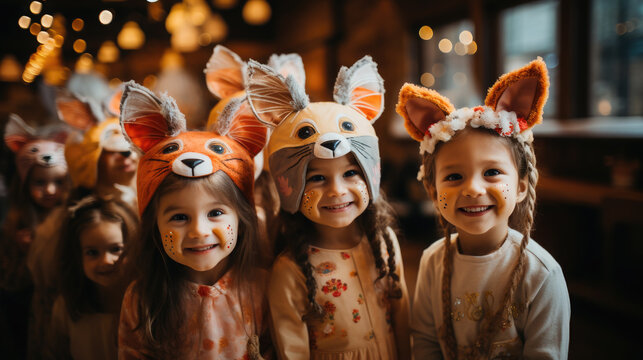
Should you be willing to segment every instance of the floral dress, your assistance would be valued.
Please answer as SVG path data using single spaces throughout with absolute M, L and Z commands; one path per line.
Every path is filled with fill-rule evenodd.
M 408 297 L 404 281 L 399 247 L 395 239 L 397 269 L 403 294 L 402 299 L 389 299 L 386 278 L 376 281 L 377 275 L 374 258 L 369 242 L 365 238 L 352 249 L 334 250 L 310 246 L 308 251 L 317 284 L 316 301 L 323 307 L 325 314 L 322 318 L 308 314 L 308 305 L 305 278 L 299 267 L 289 255 L 281 255 L 275 262 L 267 292 L 273 324 L 273 337 L 279 358 L 292 359 L 398 359 L 398 347 L 409 349 L 408 318 Z M 381 252 L 387 257 L 385 248 Z
M 244 300 L 242 317 L 242 306 L 236 288 L 232 287 L 233 273 L 229 270 L 214 286 L 201 285 L 194 283 L 189 284 L 190 292 L 186 294 L 185 305 L 186 322 L 180 333 L 187 334 L 185 348 L 181 352 L 184 359 L 248 359 L 247 346 L 249 336 L 255 328 L 251 298 L 254 302 L 254 312 L 256 319 L 256 328 L 263 329 L 265 325 L 261 315 L 265 313 L 264 306 L 264 298 L 258 288 L 254 289 L 252 298 L 246 296 Z M 140 334 L 134 330 L 138 319 L 136 298 L 131 285 L 124 296 L 119 327 L 119 359 L 137 359 L 146 358 L 150 355 L 143 353 Z

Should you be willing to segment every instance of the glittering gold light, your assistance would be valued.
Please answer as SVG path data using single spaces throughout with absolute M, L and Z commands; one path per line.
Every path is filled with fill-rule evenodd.
M 136 49 L 141 48 L 145 41 L 145 36 L 143 32 L 137 23 L 133 21 L 128 21 L 130 22 L 125 23 L 123 27 L 119 33 L 117 37 L 117 41 L 119 45 L 122 49 Z
M 73 44 L 73 48 L 76 53 L 83 53 L 86 49 L 86 42 L 82 39 L 76 39 Z
M 108 10 L 104 10 L 99 13 L 99 22 L 104 25 L 110 24 L 112 22 L 113 18 L 113 13 Z
M 459 40 L 465 45 L 466 45 L 470 44 L 473 40 L 473 36 L 471 32 L 466 30 L 463 30 L 459 35 Z
M 187 23 L 187 15 L 186 6 L 182 3 L 177 3 L 172 6 L 169 14 L 166 19 L 165 25 L 168 32 L 172 34 L 177 29 Z
M 457 42 L 454 47 L 454 50 L 456 54 L 461 56 L 467 54 L 467 46 L 461 42 Z
M 174 31 L 171 36 L 171 44 L 173 49 L 182 52 L 190 52 L 196 50 L 199 46 L 199 34 L 196 28 L 189 24 L 185 24 Z
M 49 34 L 47 32 L 43 31 L 42 31 L 40 32 L 39 32 L 36 39 L 41 44 L 45 44 L 49 38 Z
M 31 18 L 27 16 L 21 16 L 19 19 L 18 23 L 20 28 L 25 29 L 29 28 L 29 26 L 31 22 Z
M 62 47 L 62 46 L 64 42 L 64 37 L 61 35 L 55 35 L 53 39 L 54 39 L 54 43 L 55 47 L 59 47 L 58 48 Z
M 218 43 L 222 41 L 226 37 L 228 33 L 228 29 L 227 25 L 222 17 L 218 14 L 214 14 L 210 16 L 203 27 L 203 32 L 209 36 L 209 42 L 204 45 L 208 45 L 211 42 Z M 200 35 L 203 37 L 204 34 Z
M 91 55 L 87 53 L 83 53 L 79 58 L 76 63 L 75 67 L 75 71 L 79 73 L 89 73 L 93 68 L 93 59 Z
M 445 38 L 441 40 L 440 41 L 438 45 L 440 51 L 444 53 L 449 53 L 452 49 L 452 45 L 451 41 Z
M 601 115 L 606 116 L 610 115 L 612 111 L 612 107 L 610 101 L 606 99 L 603 99 L 598 102 L 598 110 Z
M 117 46 L 116 46 L 114 42 L 108 40 L 103 43 L 99 49 L 97 56 L 98 60 L 104 63 L 111 63 L 117 61 L 119 57 L 119 50 Z
M 423 86 L 428 87 L 430 87 L 434 85 L 435 81 L 435 77 L 430 73 L 425 73 L 421 76 L 420 80 Z
M 157 77 L 155 75 L 151 74 L 146 76 L 143 81 L 143 86 L 147 87 L 149 89 L 154 88 L 154 85 L 155 87 L 157 81 Z
M 32 1 L 30 4 L 30 11 L 34 14 L 39 14 L 41 11 L 42 7 L 42 3 L 38 1 Z
M 40 33 L 41 29 L 41 27 L 39 23 L 32 23 L 30 27 L 30 33 L 35 36 L 36 36 Z
M 425 25 L 420 28 L 419 33 L 420 38 L 424 40 L 428 40 L 432 38 L 433 36 L 433 31 L 431 27 Z
M 472 55 L 476 53 L 477 49 L 477 43 L 474 41 L 471 42 L 471 43 L 467 45 L 467 54 Z
M 72 24 L 72 28 L 73 30 L 78 32 L 82 30 L 84 26 L 84 22 L 82 19 L 78 18 L 77 18 L 73 20 Z
M 21 66 L 13 55 L 5 55 L 0 63 L 0 80 L 5 81 L 17 81 L 20 79 L 22 71 Z
M 46 14 L 42 16 L 41 20 L 41 24 L 42 26 L 47 28 L 51 27 L 51 26 L 53 22 L 53 16 L 48 14 Z
M 269 4 L 264 0 L 248 0 L 244 6 L 242 10 L 242 15 L 244 19 L 248 24 L 255 25 L 261 25 L 265 23 L 270 19 L 271 15 L 271 9 Z
M 235 6 L 237 2 L 237 0 L 214 0 L 212 1 L 215 6 L 221 9 L 229 9 Z

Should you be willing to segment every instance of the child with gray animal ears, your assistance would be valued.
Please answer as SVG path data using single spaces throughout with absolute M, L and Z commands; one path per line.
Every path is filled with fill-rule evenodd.
M 262 359 L 269 348 L 266 303 L 264 295 L 265 272 L 257 268 L 258 256 L 257 220 L 253 202 L 254 168 L 252 158 L 264 147 L 266 136 L 265 128 L 254 119 L 247 104 L 236 101 L 230 102 L 223 118 L 211 132 L 187 131 L 185 118 L 172 98 L 165 95 L 157 96 L 147 89 L 130 81 L 125 87 L 121 107 L 121 126 L 129 141 L 142 155 L 137 174 L 137 193 L 142 225 L 142 236 L 132 249 L 134 279 L 123 300 L 119 330 L 119 359 L 157 358 L 168 359 Z
M 410 84 L 403 85 L 396 110 L 404 119 L 406 128 L 412 138 L 420 142 L 423 164 L 418 175 L 438 210 L 445 237 L 431 245 L 422 255 L 412 309 L 411 326 L 415 359 L 470 359 L 513 358 L 566 359 L 569 344 L 570 301 L 561 267 L 547 251 L 529 237 L 533 226 L 536 195 L 537 172 L 531 128 L 541 121 L 543 108 L 548 94 L 549 80 L 545 63 L 539 58 L 522 68 L 501 76 L 486 96 L 485 107 L 455 109 L 448 99 L 434 91 Z
M 408 300 L 399 245 L 393 227 L 395 222 L 392 210 L 380 192 L 380 160 L 378 142 L 372 123 L 382 114 L 384 101 L 383 81 L 377 71 L 377 66 L 367 55 L 350 68 L 342 67 L 336 82 L 333 102 L 309 102 L 304 90 L 292 75 L 285 78 L 269 67 L 253 61 L 249 62 L 248 101 L 258 119 L 273 129 L 265 153 L 280 196 L 280 207 L 277 249 L 284 249 L 274 262 L 267 292 L 273 323 L 272 331 L 279 359 L 410 359 L 410 340 L 408 330 Z

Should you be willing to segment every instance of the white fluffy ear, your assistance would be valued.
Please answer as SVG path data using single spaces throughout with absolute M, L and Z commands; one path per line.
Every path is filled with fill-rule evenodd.
M 24 122 L 18 115 L 12 113 L 9 116 L 9 120 L 5 127 L 5 132 L 4 137 L 6 145 L 11 149 L 14 153 L 19 151 L 25 144 L 35 137 L 35 130 Z
M 173 99 L 167 95 L 163 95 L 159 98 L 151 91 L 133 81 L 126 83 L 121 101 L 121 108 L 120 121 L 123 132 L 130 143 L 143 153 L 147 152 L 151 148 L 158 143 L 168 137 L 173 137 L 186 130 L 186 120 Z
M 363 115 L 372 122 L 376 121 L 382 113 L 384 108 L 384 91 L 383 80 L 377 70 L 377 65 L 370 56 L 365 56 L 349 68 L 343 67 L 340 70 L 336 80 L 333 97 L 336 102 L 352 107 Z
M 285 78 L 289 76 L 293 76 L 296 82 L 303 88 L 305 88 L 305 72 L 302 59 L 298 54 L 293 53 L 289 54 L 279 54 L 281 55 L 274 54 L 269 58 L 268 65 L 278 73 Z
M 218 44 L 214 49 L 213 53 L 208 62 L 204 71 L 206 79 L 206 83 L 208 88 L 212 94 L 219 98 L 226 98 L 231 96 L 236 93 L 245 89 L 246 64 L 241 59 L 238 55 L 227 48 Z
M 308 106 L 309 99 L 304 90 L 297 82 L 292 75 L 285 79 L 268 66 L 263 65 L 251 59 L 248 65 L 248 84 L 246 90 L 247 97 L 253 112 L 258 119 L 269 126 L 276 126 L 291 113 L 302 110 Z

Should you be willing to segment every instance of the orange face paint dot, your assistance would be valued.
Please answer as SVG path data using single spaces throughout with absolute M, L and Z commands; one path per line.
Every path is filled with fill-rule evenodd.
M 203 342 L 203 348 L 206 350 L 212 350 L 214 347 L 214 342 L 212 340 L 208 339 L 204 339 Z

